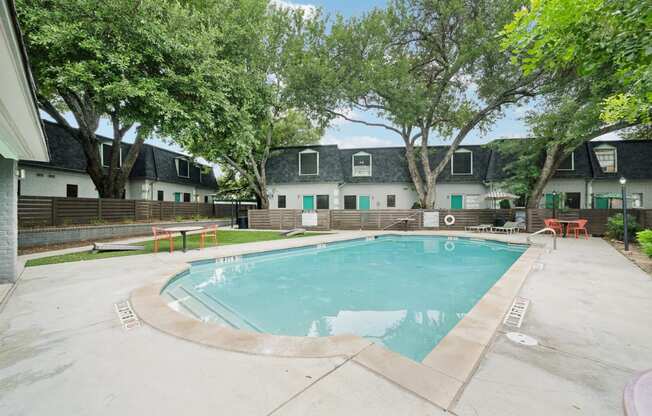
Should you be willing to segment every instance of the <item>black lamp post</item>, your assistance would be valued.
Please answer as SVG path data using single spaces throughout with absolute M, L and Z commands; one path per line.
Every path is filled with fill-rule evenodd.
M 622 197 L 623 218 L 624 232 L 624 250 L 629 252 L 629 247 L 628 224 L 627 208 L 626 189 L 626 179 L 622 176 L 619 181 L 621 185 Z
M 554 218 L 556 218 L 557 197 L 557 192 L 555 191 L 552 192 L 553 198 L 553 204 L 552 211 L 553 209 L 552 216 Z

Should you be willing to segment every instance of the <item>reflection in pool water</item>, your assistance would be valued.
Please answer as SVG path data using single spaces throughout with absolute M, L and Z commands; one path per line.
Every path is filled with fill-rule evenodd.
M 231 263 L 206 262 L 193 265 L 189 272 L 172 281 L 163 291 L 172 307 L 199 319 L 223 323 L 239 328 L 281 335 L 318 336 L 353 334 L 363 336 L 415 360 L 422 360 L 471 308 L 522 253 L 526 247 L 463 239 L 450 240 L 445 237 L 389 236 L 369 241 L 357 241 L 247 256 Z

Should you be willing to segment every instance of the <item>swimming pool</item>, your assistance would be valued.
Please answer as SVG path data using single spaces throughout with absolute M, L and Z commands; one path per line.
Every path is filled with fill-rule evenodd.
M 414 360 L 421 361 L 512 265 L 525 250 L 526 246 L 479 240 L 433 236 L 382 236 L 374 238 L 334 243 L 194 263 L 188 271 L 180 274 L 166 285 L 162 294 L 172 308 L 203 321 L 221 323 L 235 328 L 278 335 L 321 336 L 352 334 L 362 336 Z

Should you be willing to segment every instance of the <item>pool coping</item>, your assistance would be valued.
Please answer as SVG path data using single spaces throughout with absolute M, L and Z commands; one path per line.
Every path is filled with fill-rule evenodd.
M 360 365 L 445 410 L 449 410 L 456 401 L 476 369 L 534 264 L 542 253 L 544 248 L 531 245 L 522 254 L 473 307 L 421 362 L 414 361 L 357 335 L 341 335 L 322 337 L 281 336 L 261 333 L 198 321 L 170 308 L 160 294 L 167 283 L 190 267 L 187 262 L 172 274 L 133 291 L 130 298 L 132 306 L 141 320 L 160 331 L 185 340 L 220 349 L 249 354 L 283 357 L 306 358 L 343 357 Z M 451 233 L 413 232 L 406 233 L 386 232 L 372 232 L 361 238 L 385 235 L 405 235 L 448 236 L 454 238 L 466 238 Z M 332 235 L 325 243 L 361 239 L 357 237 Z M 268 248 L 244 249 L 235 256 L 273 251 Z M 315 241 L 305 241 L 305 244 L 295 244 L 281 249 L 306 247 L 316 245 Z M 474 237 L 485 241 L 510 242 L 500 238 Z M 205 260 L 217 258 L 209 255 Z

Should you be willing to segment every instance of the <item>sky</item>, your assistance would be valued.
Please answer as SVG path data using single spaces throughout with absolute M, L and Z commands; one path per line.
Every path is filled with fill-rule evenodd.
M 326 131 L 321 144 L 336 144 L 342 148 L 403 146 L 402 139 L 394 132 L 378 127 L 371 127 L 351 122 L 341 119 L 336 119 Z M 464 142 L 466 144 L 483 144 L 499 138 L 511 138 L 526 137 L 528 132 L 527 127 L 521 119 L 529 108 L 525 106 L 507 108 L 504 112 L 504 116 L 495 122 L 485 134 L 481 134 L 477 129 L 470 132 Z M 382 7 L 386 4 L 385 0 L 303 0 L 303 2 L 283 0 L 270 0 L 273 2 L 284 7 L 300 7 L 309 12 L 316 8 L 322 8 L 326 14 L 334 15 L 339 13 L 347 17 L 360 15 L 375 7 Z M 169 140 L 156 138 L 150 139 L 147 143 L 177 151 L 182 152 L 181 148 Z M 99 134 L 112 137 L 112 130 L 108 121 L 103 120 L 98 131 Z M 374 121 L 378 120 L 375 115 L 362 112 L 357 112 L 351 115 L 366 121 Z M 432 137 L 431 144 L 441 144 L 447 142 L 440 138 Z M 133 141 L 134 131 L 130 131 L 125 137 L 125 141 Z M 72 116 L 68 115 L 68 119 L 72 120 Z

